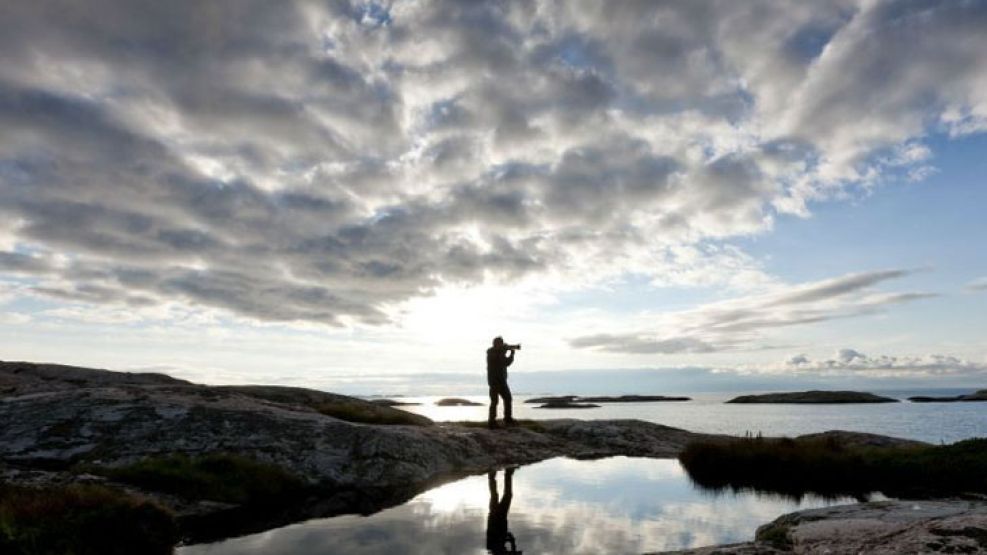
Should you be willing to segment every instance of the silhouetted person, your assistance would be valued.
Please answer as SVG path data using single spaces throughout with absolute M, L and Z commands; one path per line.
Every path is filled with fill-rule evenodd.
M 507 367 L 514 362 L 515 346 L 506 346 L 502 337 L 495 337 L 491 348 L 486 351 L 487 367 L 487 377 L 489 388 L 490 401 L 488 421 L 488 426 L 492 428 L 496 427 L 496 416 L 499 397 L 504 399 L 504 422 L 508 425 L 515 424 L 512 415 L 512 396 L 507 383 Z
M 507 468 L 505 472 L 505 489 L 503 498 L 498 498 L 496 475 L 496 471 L 489 471 L 488 476 L 488 484 L 490 496 L 487 526 L 486 547 L 490 554 L 497 555 L 519 555 L 523 553 L 517 550 L 515 537 L 508 530 L 508 515 L 512 498 L 512 477 L 514 472 L 514 468 Z

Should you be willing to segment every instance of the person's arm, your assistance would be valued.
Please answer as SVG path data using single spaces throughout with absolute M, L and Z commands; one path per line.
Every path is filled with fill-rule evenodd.
M 512 362 L 513 364 L 515 351 L 509 349 L 508 353 L 505 358 L 505 367 L 511 366 Z

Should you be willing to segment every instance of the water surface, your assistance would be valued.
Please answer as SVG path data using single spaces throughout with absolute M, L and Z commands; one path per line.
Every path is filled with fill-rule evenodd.
M 987 437 L 987 402 L 945 403 L 914 403 L 906 401 L 897 403 L 830 405 L 792 404 L 725 404 L 734 394 L 692 395 L 693 400 L 686 402 L 610 403 L 594 409 L 539 409 L 522 401 L 534 396 L 520 395 L 515 397 L 515 417 L 520 418 L 638 419 L 698 432 L 742 435 L 746 432 L 775 436 L 790 436 L 834 430 L 860 431 L 937 443 L 949 443 L 974 437 Z M 420 397 L 401 399 L 420 402 L 420 406 L 398 407 L 403 409 L 425 415 L 437 421 L 483 420 L 487 418 L 487 396 L 470 396 L 466 398 L 485 404 L 477 407 L 438 407 L 433 404 L 439 397 Z M 940 391 L 876 392 L 881 395 L 902 399 L 914 395 L 937 395 L 966 393 L 970 390 L 944 393 Z
M 506 471 L 497 472 L 492 481 L 487 475 L 469 477 L 422 493 L 407 503 L 366 517 L 351 515 L 314 520 L 212 544 L 185 547 L 178 550 L 179 555 L 207 555 L 444 554 L 483 554 L 491 544 L 509 547 L 503 531 L 510 531 L 517 549 L 528 555 L 547 553 L 569 554 L 630 553 L 676 549 L 751 540 L 757 527 L 789 511 L 854 501 L 848 498 L 828 500 L 808 495 L 799 501 L 774 495 L 747 492 L 715 494 L 695 488 L 677 460 L 616 457 L 591 462 L 557 458 L 517 469 L 511 481 L 512 495 L 506 496 Z

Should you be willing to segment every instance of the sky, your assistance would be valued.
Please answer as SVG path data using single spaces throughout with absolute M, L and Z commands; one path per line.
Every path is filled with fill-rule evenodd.
M 416 2 L 95 0 L 84 4 L 34 0 L 0 4 L 0 358 L 168 373 L 204 383 L 277 383 L 361 392 L 483 389 L 483 351 L 497 334 L 523 345 L 511 375 L 541 390 L 573 391 L 581 385 L 631 393 L 676 382 L 682 388 L 824 383 L 983 387 L 987 380 L 987 217 L 987 1 Z

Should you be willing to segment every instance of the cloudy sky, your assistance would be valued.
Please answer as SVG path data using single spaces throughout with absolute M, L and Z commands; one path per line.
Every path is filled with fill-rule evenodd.
M 987 183 L 987 1 L 414 2 L 271 1 L 22 1 L 0 4 L 0 357 L 128 369 L 160 369 L 199 381 L 299 383 L 339 389 L 405 387 L 421 372 L 468 381 L 472 372 L 482 376 L 482 352 L 495 334 L 524 345 L 516 373 L 568 370 L 694 369 L 696 375 L 902 377 L 937 384 L 982 384 L 987 376 Z

